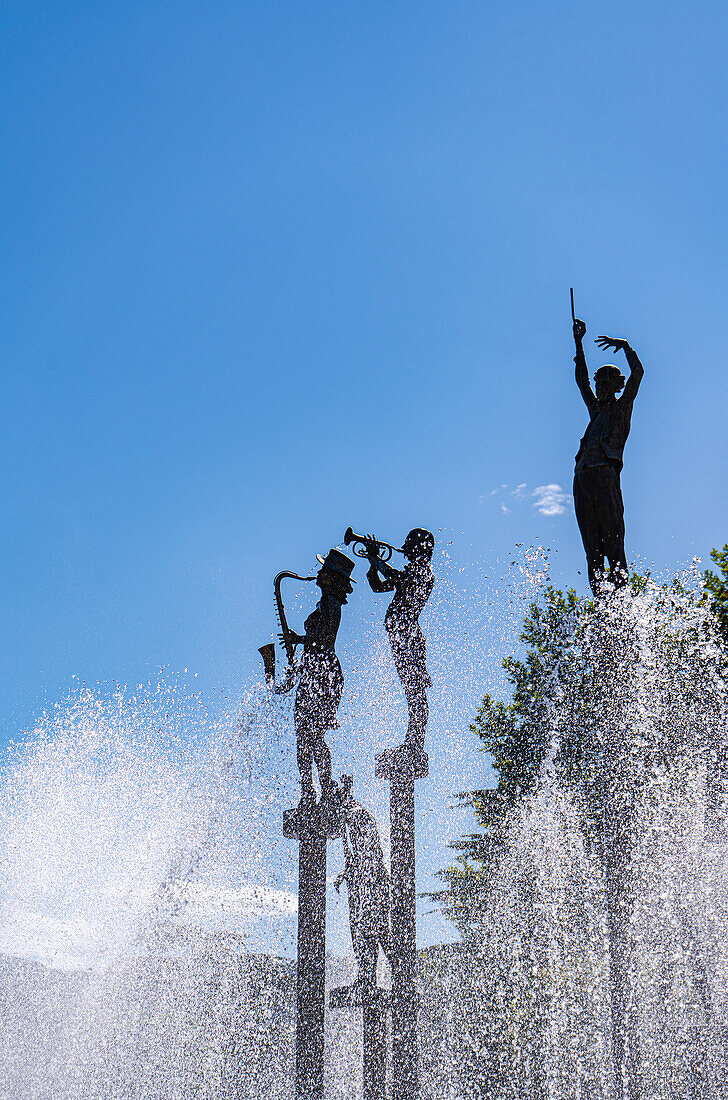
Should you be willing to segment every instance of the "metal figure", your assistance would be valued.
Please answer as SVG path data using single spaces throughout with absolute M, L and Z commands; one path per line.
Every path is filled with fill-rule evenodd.
M 435 540 L 431 532 L 416 527 L 407 535 L 401 551 L 408 560 L 404 570 L 396 570 L 376 552 L 376 545 L 389 545 L 378 543 L 371 535 L 366 538 L 375 545 L 366 547 L 370 566 L 366 576 L 373 591 L 380 593 L 393 591 L 395 594 L 387 610 L 384 622 L 392 651 L 394 662 L 408 704 L 409 720 L 405 744 L 415 758 L 423 756 L 425 735 L 429 714 L 427 689 L 431 684 L 426 665 L 426 641 L 419 622 L 419 617 L 433 589 L 434 579 L 431 564 Z
M 355 1004 L 366 1000 L 376 989 L 376 971 L 379 945 L 391 964 L 392 954 L 390 919 L 390 879 L 384 860 L 376 819 L 351 795 L 352 777 L 344 775 L 341 779 L 341 791 L 342 841 L 344 853 L 344 869 L 334 882 L 337 894 L 344 880 L 347 885 L 352 945 L 358 968 L 357 976 L 350 992 Z
M 345 533 L 343 542 L 347 547 L 351 545 L 351 550 L 354 555 L 361 558 L 368 559 L 372 554 L 382 561 L 390 561 L 393 552 L 404 553 L 403 548 L 398 548 L 377 539 L 372 535 L 357 535 L 350 526 Z
M 644 372 L 640 359 L 626 340 L 601 335 L 595 342 L 603 349 L 623 350 L 630 368 L 628 382 L 616 365 L 603 365 L 594 374 L 596 394 L 590 385 L 583 344 L 587 324 L 574 317 L 573 330 L 576 348 L 575 363 L 576 382 L 589 412 L 590 420 L 576 456 L 574 491 L 575 512 L 587 559 L 589 583 L 595 596 L 599 594 L 605 559 L 609 562 L 608 580 L 617 587 L 625 583 L 628 571 L 625 550 L 624 508 L 620 480 L 624 447 L 629 434 L 633 404 Z
M 280 573 L 276 578 L 276 602 L 282 629 L 281 637 L 289 662 L 282 681 L 276 684 L 274 647 L 270 644 L 261 648 L 267 681 L 275 692 L 290 691 L 298 674 L 294 711 L 297 746 L 297 759 L 302 785 L 302 804 L 313 804 L 317 800 L 313 780 L 313 762 L 316 763 L 322 798 L 327 799 L 334 791 L 331 775 L 331 754 L 325 739 L 326 732 L 339 726 L 336 717 L 343 689 L 343 672 L 334 648 L 341 619 L 341 609 L 353 589 L 350 575 L 355 563 L 337 549 L 331 549 L 326 557 L 316 555 L 321 565 L 315 580 L 322 593 L 316 608 L 305 621 L 303 635 L 295 633 L 288 625 L 280 596 L 280 580 L 284 577 L 293 577 L 302 581 L 314 579 L 290 573 Z M 297 668 L 294 662 L 295 648 L 303 645 L 303 656 Z
M 322 567 L 317 574 L 316 582 L 322 594 L 316 608 L 304 622 L 305 635 L 293 635 L 293 641 L 303 645 L 303 656 L 295 700 L 294 717 L 297 741 L 297 759 L 302 785 L 302 803 L 315 802 L 312 762 L 316 763 L 322 799 L 328 798 L 333 789 L 331 774 L 331 754 L 325 739 L 326 731 L 339 727 L 336 716 L 343 689 L 343 673 L 334 647 L 341 618 L 341 609 L 353 589 L 350 577 L 355 563 L 337 549 L 331 549 L 325 559 L 317 555 Z
M 281 629 L 278 636 L 285 653 L 287 662 L 283 677 L 276 681 L 275 643 L 267 643 L 258 649 L 263 661 L 266 682 L 276 694 L 287 694 L 296 683 L 296 650 L 301 638 L 293 632 L 288 625 L 287 618 L 282 596 L 281 586 L 283 579 L 289 578 L 304 582 L 315 581 L 317 576 L 304 576 L 288 571 L 282 571 L 275 576 L 274 585 L 276 612 Z

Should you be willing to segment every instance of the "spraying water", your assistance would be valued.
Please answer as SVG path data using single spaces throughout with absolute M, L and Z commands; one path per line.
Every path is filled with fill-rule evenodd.
M 624 589 L 574 619 L 569 645 L 548 666 L 543 722 L 547 746 L 536 790 L 507 821 L 501 858 L 467 941 L 426 950 L 422 955 L 421 1020 L 424 1096 L 554 1100 L 719 1099 L 725 1077 L 728 903 L 724 802 L 726 703 L 723 659 L 693 575 L 669 587 L 647 581 L 634 592 Z M 105 697 L 83 691 L 40 722 L 32 738 L 7 761 L 0 807 L 0 1097 L 34 1100 L 291 1096 L 294 968 L 291 959 L 296 899 L 274 883 L 281 812 L 295 786 L 287 705 L 262 689 L 251 692 L 229 717 L 213 719 L 199 700 L 178 685 L 159 684 L 148 690 Z M 341 742 L 355 743 L 346 724 L 370 713 L 377 741 L 360 749 L 371 757 L 389 728 L 401 724 L 388 658 L 379 635 L 344 708 Z M 484 648 L 469 618 L 466 637 L 435 603 L 430 631 L 435 681 L 482 693 L 491 676 L 468 655 Z M 328 1013 L 327 1097 L 359 1096 L 360 1023 L 353 1014 Z M 537 589 L 548 581 L 544 555 L 532 550 L 517 567 Z M 445 811 L 434 819 L 445 844 L 455 831 Z M 343 962 L 329 980 L 335 986 L 351 975 Z M 434 722 L 444 723 L 435 688 Z M 464 749 L 453 737 L 456 768 Z
M 687 575 L 666 587 L 649 581 L 617 591 L 594 606 L 582 605 L 568 633 L 569 645 L 542 652 L 543 721 L 549 743 L 535 791 L 509 818 L 498 873 L 483 896 L 479 919 L 466 944 L 470 966 L 461 968 L 455 1055 L 448 1075 L 462 1078 L 462 1092 L 497 1098 L 628 1100 L 704 1099 L 724 1097 L 728 960 L 727 840 L 724 826 L 726 719 L 725 664 L 695 576 Z
M 261 926 L 291 921 L 296 899 L 260 885 L 265 880 L 258 837 L 266 827 L 270 807 L 253 780 L 260 765 L 260 726 L 275 717 L 265 705 L 257 706 L 257 730 L 250 720 L 213 723 L 198 701 L 174 687 L 159 685 L 157 689 L 103 699 L 87 691 L 43 720 L 25 749 L 16 753 L 6 771 L 0 814 L 0 950 L 3 954 L 0 1094 L 9 1098 L 244 1096 L 237 1079 L 253 1057 L 257 1082 L 282 1079 L 290 1012 L 286 994 L 291 966 L 260 954 Z

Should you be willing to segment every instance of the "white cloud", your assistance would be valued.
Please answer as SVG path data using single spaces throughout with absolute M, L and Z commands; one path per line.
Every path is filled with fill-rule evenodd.
M 550 483 L 535 488 L 531 494 L 534 500 L 534 507 L 541 515 L 548 516 L 564 515 L 569 508 L 571 499 L 569 494 L 557 483 Z
M 501 503 L 501 510 L 504 515 L 506 515 L 510 514 L 511 510 L 511 509 L 506 506 L 505 504 Z
M 520 483 L 516 488 L 511 491 L 511 495 L 520 500 L 524 498 L 526 494 L 527 487 L 526 483 Z

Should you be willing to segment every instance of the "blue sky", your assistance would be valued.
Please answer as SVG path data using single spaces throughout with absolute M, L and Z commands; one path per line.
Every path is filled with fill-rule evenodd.
M 725 6 L 717 3 L 574 2 L 262 3 L 47 3 L 3 5 L 0 72 L 4 165 L 0 188 L 3 430 L 0 437 L 4 625 L 0 637 L 0 733 L 5 741 L 31 727 L 36 715 L 79 683 L 143 683 L 163 668 L 189 671 L 208 695 L 238 691 L 258 673 L 257 648 L 273 630 L 271 580 L 280 568 L 308 571 L 350 523 L 397 544 L 414 524 L 432 528 L 450 556 L 435 559 L 451 590 L 488 583 L 496 600 L 519 544 L 549 546 L 554 579 L 585 589 L 581 545 L 569 501 L 573 459 L 586 418 L 573 378 L 568 286 L 587 325 L 590 367 L 605 361 L 591 339 L 602 332 L 628 337 L 646 365 L 623 476 L 630 558 L 661 570 L 676 568 L 728 540 L 724 361 L 727 285 Z M 342 641 L 355 654 L 358 624 L 379 622 L 384 608 L 359 585 Z M 567 493 L 563 509 L 539 509 L 538 487 L 552 485 Z M 496 664 L 508 629 L 481 637 Z M 475 701 L 490 684 L 469 681 L 463 697 Z

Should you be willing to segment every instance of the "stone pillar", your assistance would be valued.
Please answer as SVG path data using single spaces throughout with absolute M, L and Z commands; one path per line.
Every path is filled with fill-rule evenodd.
M 405 746 L 378 755 L 376 759 L 376 776 L 390 781 L 391 896 L 392 964 L 392 1041 L 391 1100 L 417 1100 L 419 1093 L 419 1061 L 416 922 L 415 808 L 414 780 L 428 775 L 428 762 L 425 754 L 414 763 Z
M 296 1031 L 295 1100 L 324 1100 L 325 965 L 326 895 L 326 841 L 339 835 L 338 823 L 327 819 L 325 812 L 318 803 L 284 812 L 283 836 L 299 841 L 298 937 L 297 944 Z
M 386 1100 L 386 1060 L 387 1038 L 387 1017 L 388 997 L 375 988 L 370 995 L 365 995 L 362 1008 L 363 1018 L 363 1100 Z

